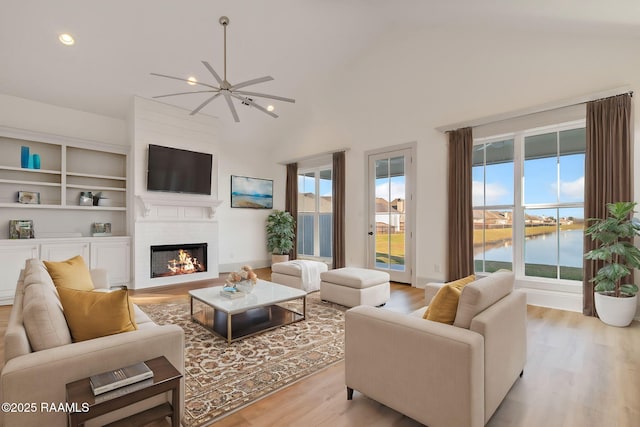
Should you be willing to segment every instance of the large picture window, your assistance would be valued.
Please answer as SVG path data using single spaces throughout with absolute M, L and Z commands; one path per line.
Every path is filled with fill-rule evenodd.
M 506 138 L 485 138 L 475 143 L 473 158 L 474 256 L 476 272 L 492 272 L 502 268 L 513 270 L 520 276 L 554 279 L 582 280 L 583 235 L 584 227 L 584 171 L 586 142 L 584 123 L 572 124 L 516 133 Z
M 298 170 L 298 203 L 297 236 L 298 258 L 320 258 L 324 260 L 332 260 L 332 238 L 333 216 L 332 189 L 332 171 L 331 166 L 327 166 L 308 170 Z

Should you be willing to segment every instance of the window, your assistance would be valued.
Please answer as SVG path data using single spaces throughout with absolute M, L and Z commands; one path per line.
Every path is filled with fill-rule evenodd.
M 298 171 L 298 207 L 297 230 L 298 257 L 303 258 L 315 257 L 330 260 L 332 256 L 332 238 L 333 218 L 332 211 L 333 207 L 332 200 L 332 170 L 330 166 Z
M 584 122 L 516 133 L 507 137 L 483 138 L 474 144 L 472 173 L 473 185 L 474 258 L 476 272 L 492 272 L 502 268 L 513 270 L 520 276 L 554 279 L 582 280 L 584 213 L 584 171 L 586 140 Z
M 514 204 L 514 139 L 505 139 L 482 144 L 474 145 L 473 153 L 472 174 L 473 185 L 472 189 L 473 201 L 474 248 L 475 272 L 491 272 L 504 268 L 511 270 L 513 265 L 513 252 L 511 248 L 512 232 L 512 223 Z

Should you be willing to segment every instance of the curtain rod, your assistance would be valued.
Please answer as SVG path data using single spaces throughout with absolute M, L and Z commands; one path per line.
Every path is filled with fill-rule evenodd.
M 292 163 L 297 163 L 303 161 L 317 158 L 323 156 L 327 155 L 331 155 L 334 153 L 343 151 L 346 152 L 350 150 L 349 148 L 339 148 L 341 149 L 336 149 L 328 151 L 318 153 L 306 156 L 285 161 L 281 161 L 277 164 L 286 165 Z
M 476 127 L 502 121 L 547 111 L 583 104 L 588 102 L 624 94 L 634 95 L 629 86 L 624 86 L 577 97 L 547 103 L 514 111 L 489 116 L 482 118 L 455 123 L 438 127 L 435 129 L 443 133 L 465 127 Z

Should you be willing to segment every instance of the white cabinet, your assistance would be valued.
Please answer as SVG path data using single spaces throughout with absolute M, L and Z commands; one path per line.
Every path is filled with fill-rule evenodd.
M 0 269 L 3 273 L 0 285 L 0 305 L 12 304 L 20 271 L 24 267 L 26 259 L 37 258 L 50 261 L 62 261 L 80 255 L 84 258 L 85 262 L 89 268 L 105 268 L 108 272 L 110 285 L 129 285 L 131 278 L 130 256 L 131 237 L 87 237 L 85 238 L 52 239 L 6 240 L 0 240 Z
M 130 238 L 115 239 L 103 240 L 97 239 L 91 242 L 90 269 L 102 268 L 107 270 L 109 275 L 109 281 L 111 285 L 129 285 L 131 276 L 130 259 Z
M 43 243 L 40 247 L 40 259 L 48 261 L 64 261 L 80 254 L 87 263 L 89 259 L 89 241 L 70 241 L 72 242 L 48 243 Z
M 13 303 L 16 285 L 21 271 L 24 268 L 26 259 L 38 258 L 39 245 L 29 241 L 24 241 L 17 244 L 7 245 L 0 245 L 0 267 L 2 271 L 2 278 L 0 282 L 0 305 L 9 305 Z

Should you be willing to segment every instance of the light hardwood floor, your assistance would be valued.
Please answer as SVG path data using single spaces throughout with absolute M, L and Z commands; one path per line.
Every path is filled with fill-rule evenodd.
M 534 426 L 554 427 L 558 426 L 629 427 L 640 427 L 640 323 L 635 322 L 628 328 L 608 327 L 597 319 L 585 317 L 581 314 L 533 306 L 528 306 L 528 357 L 523 377 L 517 381 L 487 425 L 494 427 L 517 426 L 525 427 Z M 215 423 L 215 427 L 250 426 L 380 426 L 413 427 L 421 424 L 356 392 L 352 401 L 347 401 L 344 383 L 344 363 L 339 363 L 240 410 Z M 188 289 L 207 286 L 205 281 L 158 291 L 132 292 L 133 299 L 137 304 L 186 301 Z M 384 309 L 402 312 L 409 312 L 423 305 L 423 291 L 403 285 L 393 284 L 391 299 Z M 0 307 L 0 334 L 4 332 L 11 307 Z M 270 279 L 270 269 L 258 270 L 259 278 Z M 416 376 L 419 376 L 420 366 L 416 366 Z M 168 425 L 164 423 L 155 423 L 156 427 Z M 0 343 L 0 352 L 5 350 Z

